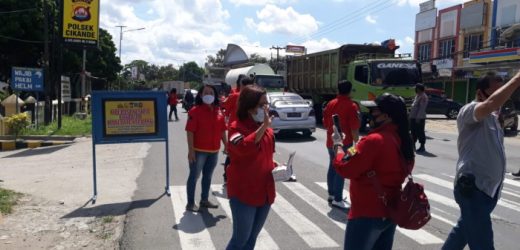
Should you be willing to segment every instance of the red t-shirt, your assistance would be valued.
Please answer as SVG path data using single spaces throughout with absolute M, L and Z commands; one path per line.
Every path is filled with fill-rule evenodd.
M 338 154 L 334 160 L 333 164 L 338 174 L 345 178 L 350 179 L 350 185 L 349 190 L 351 201 L 351 207 L 347 218 L 352 219 L 364 217 L 369 218 L 390 218 L 384 206 L 372 181 L 367 175 L 369 171 L 374 170 L 376 174 L 373 178 L 377 178 L 383 189 L 382 191 L 386 194 L 388 200 L 394 199 L 398 195 L 406 176 L 403 165 L 405 163 L 400 151 L 400 138 L 397 132 L 397 126 L 393 124 L 386 124 L 371 131 L 368 135 L 364 137 L 354 146 L 356 152 L 347 160 L 343 160 L 344 154 Z
M 225 114 L 229 117 L 228 124 L 231 124 L 232 122 L 237 120 L 237 113 L 236 115 L 237 109 L 237 105 L 240 92 L 236 91 L 232 93 L 231 93 L 222 104 L 222 106 L 225 110 Z
M 273 204 L 275 197 L 275 184 L 273 179 L 272 172 L 275 166 L 273 159 L 275 145 L 273 132 L 271 128 L 268 128 L 259 143 L 255 144 L 256 130 L 261 126 L 249 118 L 243 121 L 237 120 L 230 125 L 229 132 L 228 151 L 231 161 L 230 165 L 227 170 L 227 187 L 228 197 L 233 198 L 237 198 L 239 201 L 251 206 L 262 206 L 266 204 Z
M 333 125 L 332 114 L 338 114 L 339 116 L 341 130 L 345 135 L 343 142 L 344 145 L 351 145 L 353 141 L 351 130 L 358 130 L 360 127 L 359 111 L 358 107 L 348 96 L 338 95 L 337 97 L 329 102 L 323 112 L 323 124 L 327 131 L 327 139 L 326 144 L 328 148 L 333 147 L 332 135 L 333 131 Z
M 174 106 L 178 104 L 177 96 L 176 93 L 170 93 L 168 97 L 168 103 L 169 105 L 173 105 Z
M 194 137 L 194 148 L 196 151 L 213 153 L 219 151 L 220 147 L 220 142 L 222 137 L 222 133 L 226 130 L 226 126 L 224 118 L 219 108 L 214 106 L 212 107 L 205 104 L 193 106 L 188 113 L 188 118 L 185 130 L 193 133 Z

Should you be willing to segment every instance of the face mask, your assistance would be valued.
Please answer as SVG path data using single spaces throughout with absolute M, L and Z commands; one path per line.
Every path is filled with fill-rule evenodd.
M 204 103 L 210 105 L 208 104 L 213 104 L 214 100 L 215 99 L 213 95 L 204 95 L 202 98 L 202 100 Z
M 262 108 L 257 108 L 257 112 L 256 115 L 253 115 L 253 119 L 257 122 L 260 123 L 264 121 L 265 113 L 264 114 L 264 109 Z
M 376 121 L 379 116 L 382 116 L 380 115 L 374 116 L 371 114 L 368 115 L 369 123 L 370 128 L 374 129 L 380 126 L 385 122 L 383 121 L 376 122 L 378 121 Z

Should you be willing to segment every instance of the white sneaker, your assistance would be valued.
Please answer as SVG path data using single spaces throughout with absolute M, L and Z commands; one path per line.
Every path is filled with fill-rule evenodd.
M 332 201 L 332 206 L 342 209 L 347 210 L 345 209 L 350 209 L 350 207 L 345 201 L 341 200 L 342 201 Z

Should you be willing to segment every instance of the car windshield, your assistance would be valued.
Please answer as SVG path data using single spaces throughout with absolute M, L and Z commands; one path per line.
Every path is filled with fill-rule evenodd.
M 421 82 L 420 72 L 415 62 L 388 61 L 389 62 L 380 62 L 372 63 L 372 77 L 375 82 L 380 82 L 381 85 L 386 86 L 393 86 L 414 85 Z
M 300 104 L 304 104 L 306 103 L 304 99 L 300 96 L 294 95 L 276 95 L 274 96 L 270 96 L 270 102 L 271 104 L 282 105 Z

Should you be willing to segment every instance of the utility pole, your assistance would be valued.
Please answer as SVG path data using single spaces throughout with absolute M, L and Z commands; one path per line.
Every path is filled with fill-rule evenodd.
M 47 101 L 51 91 L 50 82 L 51 76 L 49 68 L 50 59 L 49 46 L 49 20 L 50 16 L 49 14 L 50 10 L 47 1 L 43 1 L 44 23 L 44 79 L 44 89 L 45 97 L 46 101 L 44 107 L 44 124 L 46 125 L 50 123 L 50 114 L 51 110 L 50 105 L 53 105 L 48 101 Z M 37 115 L 35 120 L 37 125 L 39 124 Z M 37 105 L 39 100 L 37 96 Z M 38 107 L 38 105 L 35 106 Z
M 271 46 L 273 47 L 269 49 L 275 49 L 277 52 L 276 65 L 275 69 L 275 73 L 279 73 L 276 71 L 278 71 L 279 65 L 279 50 L 285 49 L 285 47 L 273 46 Z
M 122 46 L 123 32 L 123 28 L 128 27 L 123 25 L 119 25 L 115 27 L 119 27 L 120 29 L 119 45 L 119 57 L 121 61 L 121 53 L 122 49 L 121 44 Z

